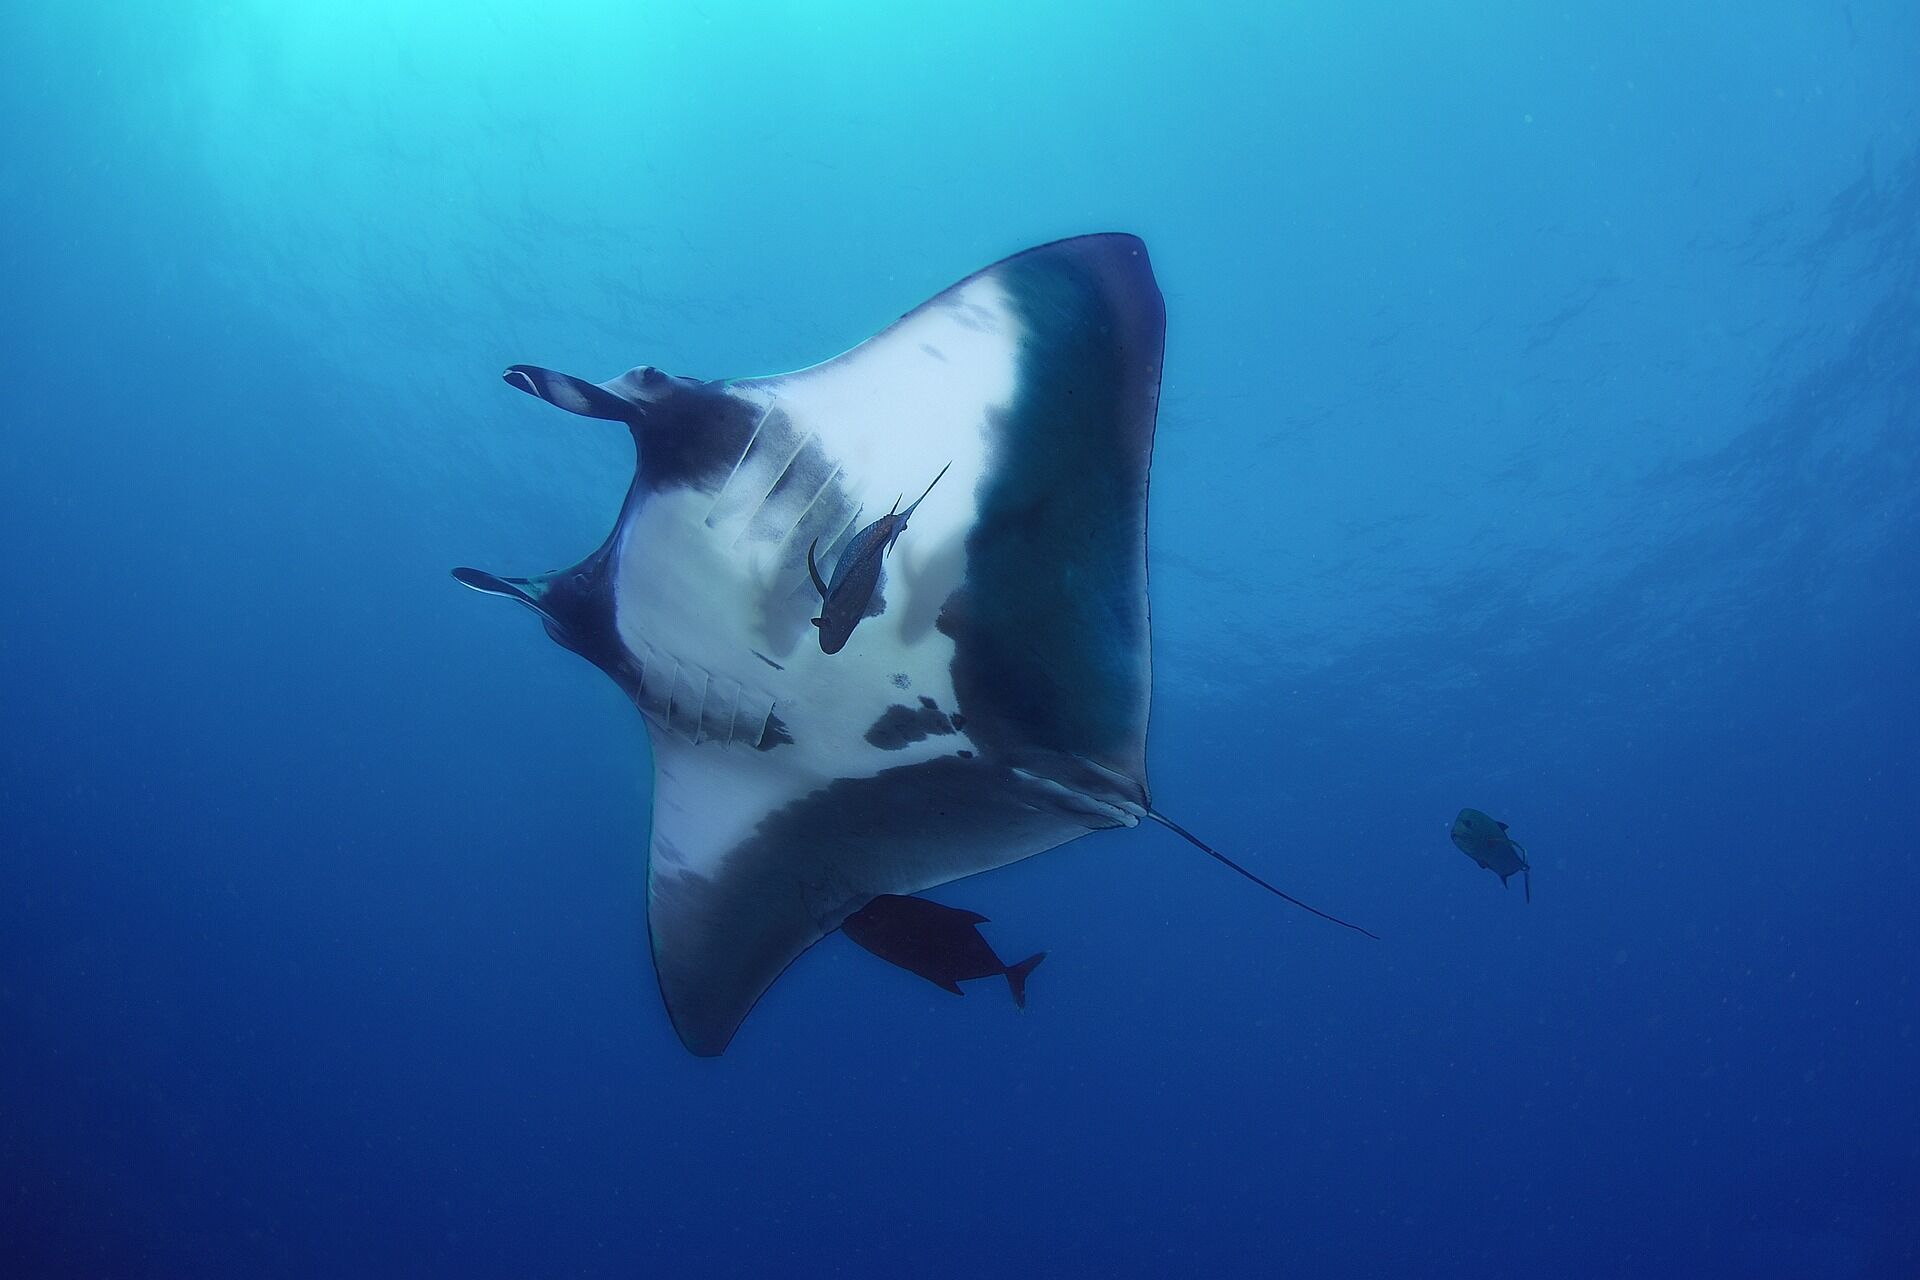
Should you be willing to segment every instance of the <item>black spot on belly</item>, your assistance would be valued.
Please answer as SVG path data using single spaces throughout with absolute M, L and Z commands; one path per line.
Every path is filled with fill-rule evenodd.
M 777 713 L 770 713 L 764 730 L 759 740 L 754 744 L 756 749 L 762 751 L 769 751 L 780 745 L 792 745 L 795 740 L 787 727 Z
M 891 681 L 895 687 L 902 689 L 908 688 L 911 682 L 909 676 L 905 673 L 896 673 L 891 676 Z
M 885 750 L 898 750 L 932 736 L 950 734 L 955 731 L 952 723 L 932 699 L 923 697 L 918 709 L 899 704 L 891 705 L 874 723 L 864 736 L 870 744 Z

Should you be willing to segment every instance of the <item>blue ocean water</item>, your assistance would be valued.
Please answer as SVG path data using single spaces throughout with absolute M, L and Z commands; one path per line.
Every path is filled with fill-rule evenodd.
M 9 6 L 1 10 L 0 541 L 9 569 L 0 648 L 0 1275 L 743 1275 L 1886 1276 L 1920 1275 L 1920 1014 L 1913 921 L 1920 899 L 1920 12 L 1909 1 L 1568 4 L 1005 5 L 489 3 L 320 6 L 197 0 L 169 6 Z M 1155 801 L 1292 892 L 1377 930 L 1376 944 L 1285 908 L 1157 829 L 1100 834 L 932 895 L 982 912 L 1001 955 L 1048 949 L 1024 1016 L 990 983 L 959 1001 L 831 937 L 789 970 L 717 1061 L 689 1056 L 660 1008 L 642 927 L 648 749 L 631 706 L 519 612 L 461 591 L 450 566 L 529 572 L 577 560 L 607 532 L 631 467 L 622 433 L 532 404 L 497 379 L 516 360 L 606 377 L 639 362 L 706 378 L 791 369 L 840 351 L 969 271 L 1033 243 L 1103 229 L 1143 235 L 1168 302 L 1168 350 L 1152 494 Z M 1535 860 L 1531 906 L 1449 845 L 1447 825 L 1468 804 L 1508 820 Z

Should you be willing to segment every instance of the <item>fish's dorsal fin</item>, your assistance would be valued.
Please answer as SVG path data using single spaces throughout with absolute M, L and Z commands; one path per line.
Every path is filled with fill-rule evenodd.
M 952 466 L 951 459 L 941 470 L 916 501 L 900 514 L 901 525 L 905 524 L 942 478 Z
M 1508 830 L 1508 824 L 1504 822 L 1497 822 L 1498 826 L 1503 833 Z
M 823 578 L 817 566 L 815 555 L 818 543 L 817 537 L 809 546 L 807 554 L 807 566 L 810 578 L 815 589 L 824 601 L 829 593 L 828 584 Z M 815 618 L 815 624 L 818 625 L 819 620 Z

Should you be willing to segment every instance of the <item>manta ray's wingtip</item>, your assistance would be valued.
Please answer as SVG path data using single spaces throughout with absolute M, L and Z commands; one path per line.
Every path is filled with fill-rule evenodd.
M 705 1031 L 696 1031 L 672 1017 L 669 1003 L 669 1022 L 685 1050 L 695 1057 L 710 1060 L 722 1057 L 731 1043 L 738 1026 L 723 1032 Z
M 1144 239 L 1136 233 L 1117 230 L 1107 230 L 1060 237 L 1032 247 L 1025 252 L 1036 252 L 1079 241 L 1089 242 L 1104 241 L 1116 247 L 1131 246 L 1144 247 Z
M 1145 257 L 1148 251 L 1145 240 L 1138 234 L 1122 231 L 1103 231 L 1064 237 L 1033 247 L 1014 257 L 1060 250 L 1071 246 L 1083 250 L 1097 248 L 1113 255 L 1128 257 Z

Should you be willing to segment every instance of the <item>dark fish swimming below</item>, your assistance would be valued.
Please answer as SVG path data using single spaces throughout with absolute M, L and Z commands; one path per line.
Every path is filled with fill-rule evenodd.
M 841 928 L 851 940 L 879 957 L 957 995 L 963 994 L 959 981 L 1005 975 L 1017 1006 L 1024 1008 L 1026 979 L 1048 953 L 1041 951 L 1011 966 L 1002 962 L 977 929 L 988 919 L 976 913 L 911 896 L 882 894 L 846 919 Z
M 905 529 L 910 517 L 952 465 L 947 463 L 919 499 L 902 513 L 895 502 L 895 509 L 857 533 L 840 556 L 829 579 L 824 581 L 814 558 L 818 540 L 808 547 L 807 566 L 813 585 L 822 598 L 821 615 L 813 619 L 823 653 L 834 654 L 844 647 L 858 623 L 868 616 L 881 573 L 884 557 Z
M 1526 900 L 1531 903 L 1530 865 L 1524 848 L 1507 835 L 1507 825 L 1476 809 L 1464 808 L 1457 816 L 1450 832 L 1453 843 L 1479 865 L 1496 873 L 1504 886 L 1511 875 L 1522 874 Z

